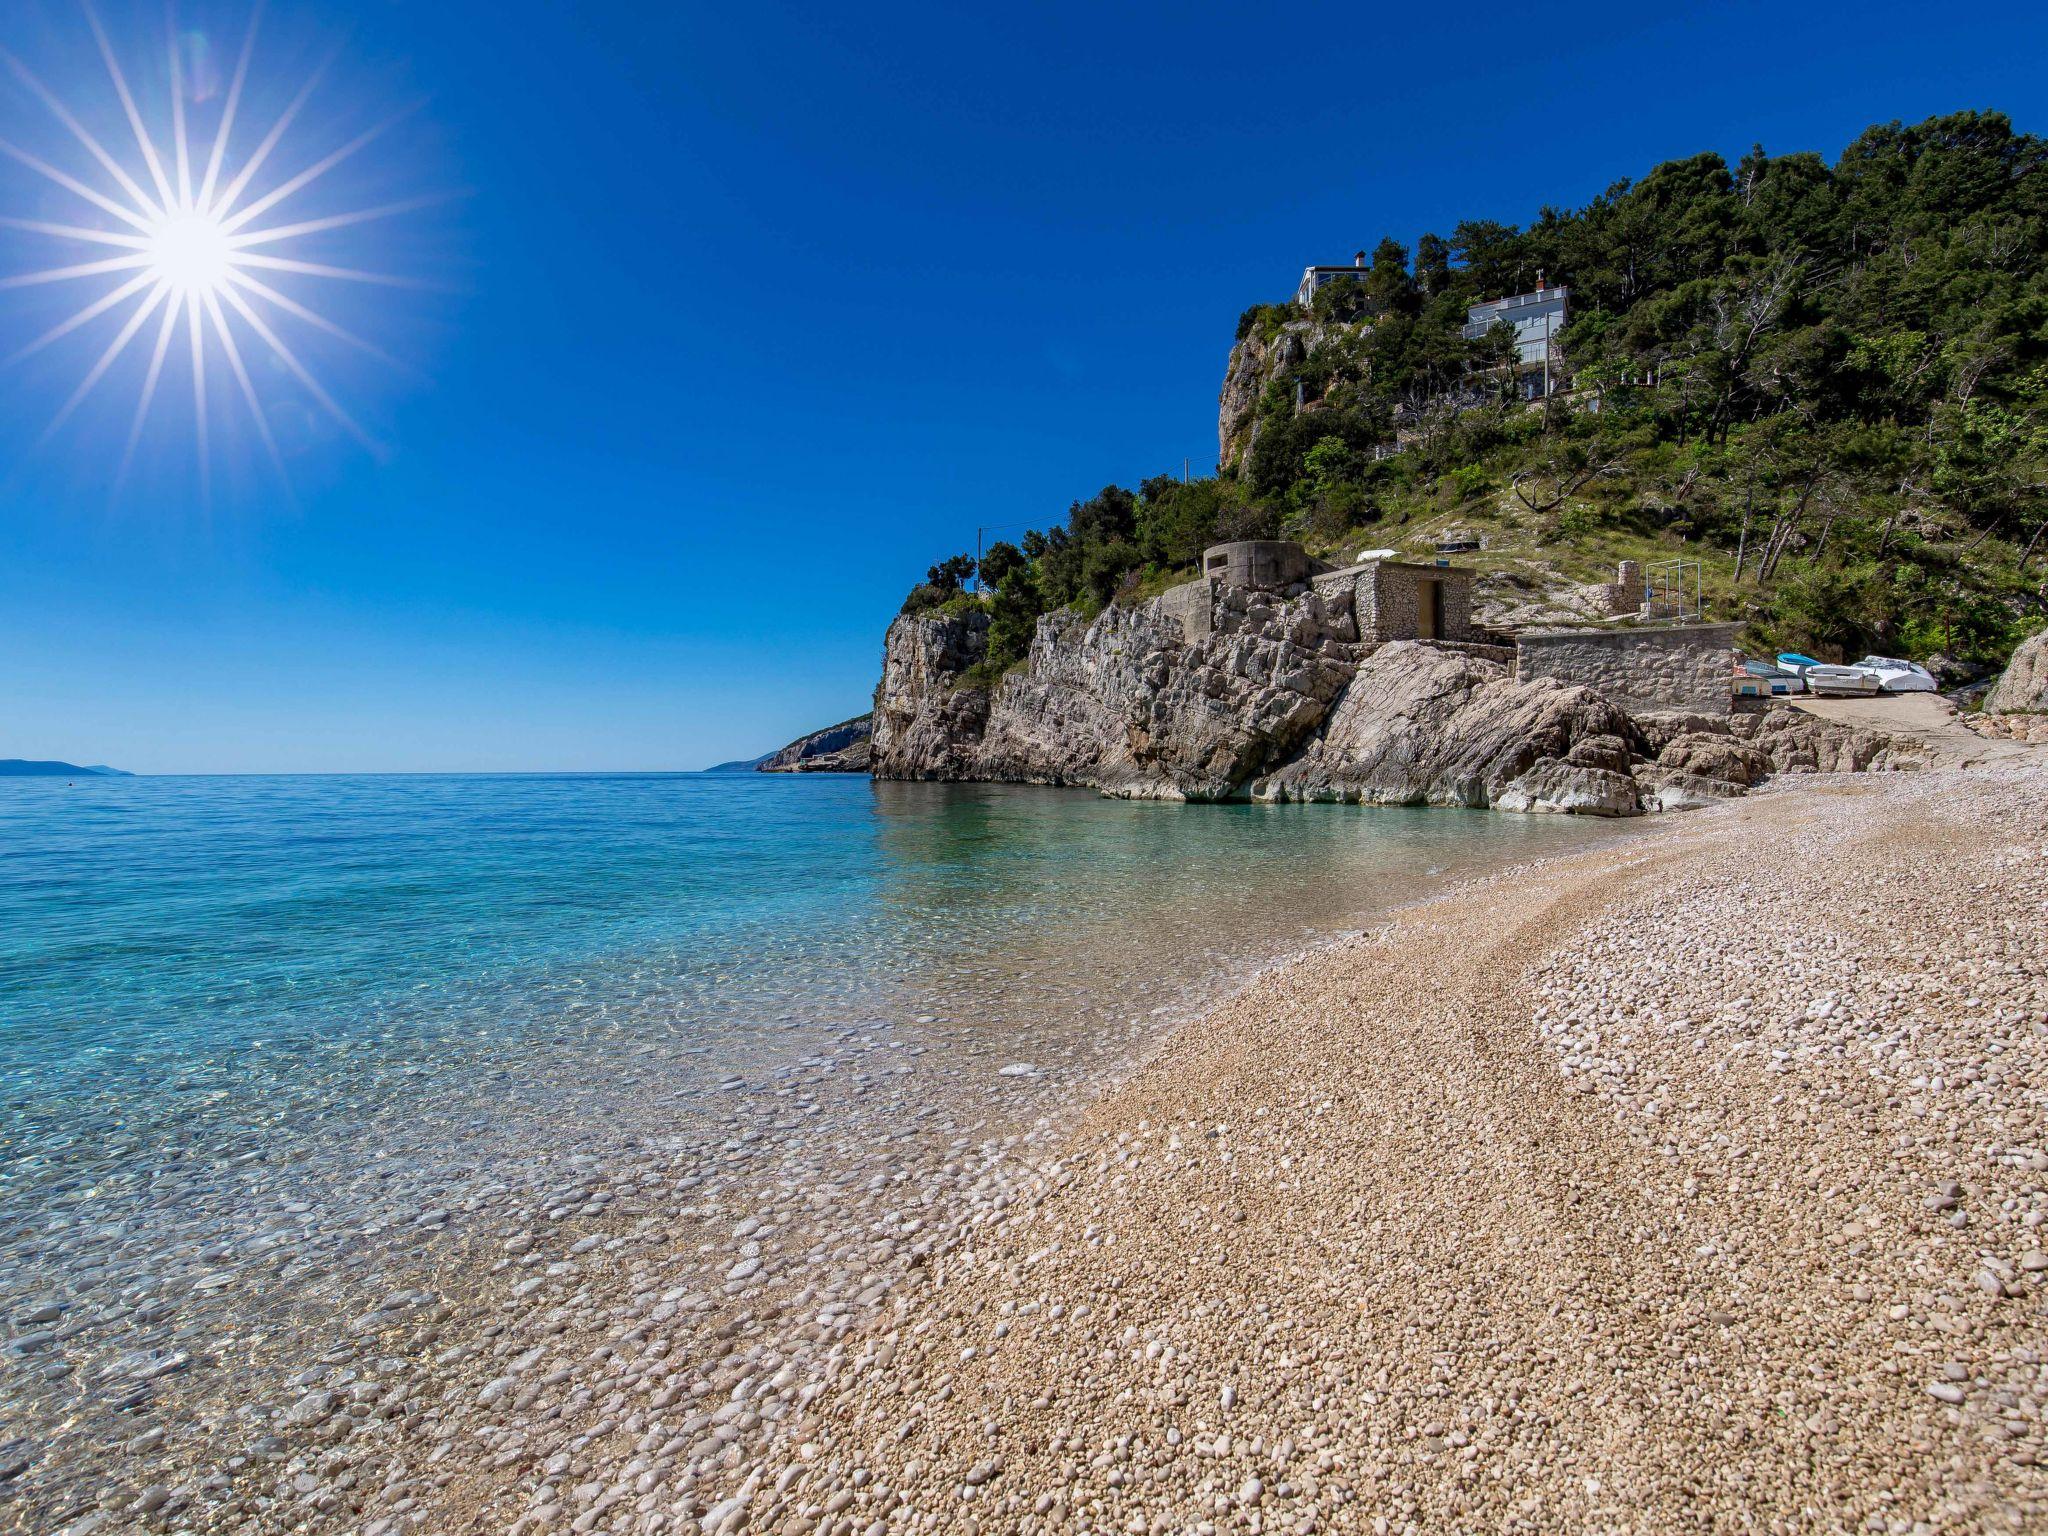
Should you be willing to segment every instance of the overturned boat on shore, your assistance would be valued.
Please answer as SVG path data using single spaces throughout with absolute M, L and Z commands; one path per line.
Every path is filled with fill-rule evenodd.
M 1866 655 L 1856 665 L 1857 669 L 1868 672 L 1877 677 L 1880 691 L 1886 693 L 1937 692 L 1938 682 L 1927 669 L 1909 660 Z
M 1881 681 L 1876 673 L 1860 668 L 1823 663 L 1803 653 L 1779 653 L 1777 666 L 1797 674 L 1811 694 L 1826 697 L 1855 697 L 1876 695 L 1881 689 Z

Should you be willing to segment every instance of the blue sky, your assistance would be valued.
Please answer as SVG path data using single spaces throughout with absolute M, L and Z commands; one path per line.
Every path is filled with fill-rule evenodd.
M 368 453 L 252 345 L 253 386 L 272 413 L 290 490 L 272 472 L 215 361 L 211 494 L 200 498 L 188 400 L 169 384 L 126 488 L 109 494 L 147 349 L 124 354 L 86 405 L 45 445 L 48 418 L 113 335 L 87 326 L 0 379 L 0 754 L 109 762 L 150 772 L 684 768 L 761 750 L 867 707 L 886 621 L 928 562 L 973 544 L 977 524 L 1044 523 L 1103 484 L 1214 461 L 1215 392 L 1238 311 L 1289 292 L 1302 264 L 1479 216 L 1516 221 L 1697 149 L 1838 150 L 1869 122 L 1986 106 L 2048 131 L 2048 13 L 2032 7 L 1486 7 L 1237 6 L 834 6 L 271 0 L 249 96 L 277 106 L 329 44 L 342 51 L 276 176 L 416 99 L 419 109 L 306 194 L 309 208 L 341 209 L 447 191 L 456 198 L 334 236 L 356 260 L 430 283 L 423 291 L 308 281 L 298 289 L 407 365 L 397 370 L 306 333 L 302 353 L 382 451 Z M 7 43 L 116 150 L 133 150 L 72 0 L 13 0 Z M 0 92 L 0 135 L 84 175 L 94 167 L 24 88 Z M 0 293 L 0 352 L 12 351 L 96 290 L 54 284 Z M 145 107 L 164 46 L 149 0 L 100 5 Z M 247 6 L 192 0 L 183 25 L 216 62 L 233 57 Z M 0 169 L 0 211 L 50 219 L 67 195 L 15 164 Z M 52 258 L 23 235 L 0 245 L 5 270 Z

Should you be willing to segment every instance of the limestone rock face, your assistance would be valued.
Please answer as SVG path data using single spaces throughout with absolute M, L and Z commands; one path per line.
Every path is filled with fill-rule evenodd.
M 1985 699 L 1984 710 L 1991 714 L 2036 713 L 2048 712 L 2048 630 L 2044 630 L 2023 641 L 2015 650 L 2005 671 Z
M 1256 437 L 1258 404 L 1269 382 L 1288 369 L 1299 366 L 1322 337 L 1310 320 L 1302 319 L 1286 324 L 1270 342 L 1255 333 L 1238 341 L 1231 350 L 1220 395 L 1218 422 L 1219 464 L 1225 473 L 1240 473 Z
M 770 772 L 868 772 L 871 766 L 872 713 L 813 733 L 789 744 L 760 763 L 757 771 Z
M 877 704 L 876 772 L 884 777 L 959 778 L 1092 786 L 1125 797 L 1200 800 L 1226 799 L 1252 774 L 1290 754 L 1316 726 L 1351 674 L 1350 619 L 1312 591 L 1285 601 L 1236 588 L 1218 593 L 1211 632 L 1191 642 L 1156 601 L 1133 608 L 1112 607 L 1090 623 L 1067 611 L 1041 617 L 1025 670 L 1004 677 L 993 693 L 953 686 L 958 674 L 985 653 L 985 638 L 938 631 L 933 621 L 899 621 L 892 627 Z
M 1734 738 L 1731 732 L 1694 731 L 1679 735 L 1664 745 L 1657 758 L 1658 766 L 1677 773 L 1749 787 L 1761 781 L 1770 771 L 1770 761 L 1765 754 Z
M 1589 811 L 1632 815 L 1638 807 L 1627 767 L 1646 744 L 1623 711 L 1588 689 L 1547 680 L 1517 683 L 1500 664 L 1414 642 L 1397 642 L 1376 648 L 1360 665 L 1323 727 L 1297 759 L 1252 787 L 1257 798 Z
M 1093 787 L 1115 796 L 1182 800 L 1260 799 L 1455 806 L 1615 816 L 1694 807 L 1741 794 L 1770 773 L 1919 767 L 1920 750 L 1878 732 L 1854 729 L 1782 707 L 1734 717 L 1674 714 L 1637 719 L 1595 690 L 1545 677 L 1519 682 L 1498 662 L 1422 642 L 1362 645 L 1343 597 L 1306 588 L 1279 594 L 1218 587 L 1206 631 L 1194 635 L 1164 600 L 1107 609 L 1091 622 L 1065 611 L 1040 618 L 1027 663 L 988 688 L 964 678 L 988 653 L 984 614 L 900 616 L 890 628 L 873 718 L 873 770 L 879 778 L 1004 781 Z
M 1924 753 L 1909 743 L 1884 733 L 1824 720 L 1791 707 L 1776 707 L 1757 714 L 1731 716 L 1730 732 L 1763 758 L 1769 773 L 1823 772 L 1836 773 L 1912 769 L 1924 766 Z
M 872 770 L 877 777 L 893 779 L 978 779 L 977 754 L 989 707 L 987 689 L 959 686 L 961 675 L 986 655 L 988 616 L 975 610 L 963 616 L 903 614 L 890 625 L 885 641 L 883 674 L 876 691 L 872 723 Z

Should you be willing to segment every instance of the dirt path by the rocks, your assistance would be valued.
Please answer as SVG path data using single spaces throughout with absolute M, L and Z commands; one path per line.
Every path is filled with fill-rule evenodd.
M 888 1326 L 853 1344 L 780 1475 L 738 1486 L 707 1527 L 801 1530 L 2025 1530 L 2048 1523 L 2041 1412 L 2048 1395 L 2039 1226 L 2048 1216 L 2047 808 L 2032 770 L 2011 776 L 1938 774 L 1761 795 L 1619 849 L 1513 874 L 1411 912 L 1357 944 L 1268 980 L 1174 1041 L 1162 1059 L 1093 1112 L 1042 1203 L 945 1260 Z

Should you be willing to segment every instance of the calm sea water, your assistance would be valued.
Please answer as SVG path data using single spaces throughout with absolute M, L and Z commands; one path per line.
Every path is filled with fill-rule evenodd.
M 1179 807 L 1020 787 L 874 784 L 854 777 L 652 776 L 0 779 L 0 1315 L 41 1331 L 0 1352 L 0 1446 L 32 1446 L 55 1498 L 153 1422 L 205 1442 L 314 1370 L 357 1369 L 392 1295 L 454 1295 L 504 1264 L 508 1235 L 569 1217 L 594 1227 L 663 1190 L 657 1234 L 692 1252 L 679 1200 L 923 1181 L 984 1167 L 1250 968 L 1459 875 L 1588 843 L 1611 829 L 1563 819 L 1333 807 Z M 818 1251 L 853 1240 L 862 1217 L 835 1238 L 826 1196 Z
M 169 1091 L 226 1073 L 278 1076 L 337 1052 L 357 1058 L 355 1071 L 393 1064 L 445 1068 L 465 1055 L 533 1054 L 599 1037 L 743 1048 L 765 1031 L 797 1021 L 900 1021 L 943 1004 L 1026 1027 L 1096 986 L 1152 988 L 1465 870 L 1546 852 L 1586 838 L 1587 826 L 1554 819 L 1340 807 L 1178 807 L 1019 787 L 873 784 L 860 777 L 735 775 L 202 777 L 0 782 L 0 1102 L 10 1116 L 44 1117 L 57 1105 Z
M 1601 831 L 1559 819 L 1342 807 L 1181 807 L 1030 788 L 875 784 L 857 776 L 524 776 L 206 777 L 0 781 L 0 1219 L 29 1229 L 165 1223 L 169 1191 L 191 1242 L 237 1228 L 238 1168 L 294 1168 L 291 1207 L 406 1198 L 408 1168 L 435 1189 L 476 1182 L 542 1143 L 558 1152 L 600 1132 L 666 1132 L 758 1099 L 765 1126 L 788 1104 L 776 1085 L 852 1042 L 921 1054 L 924 1079 L 971 1102 L 1021 1076 L 1048 1083 L 1128 1056 L 1163 1016 L 1191 1008 L 1249 965 L 1457 874 L 1577 845 Z

